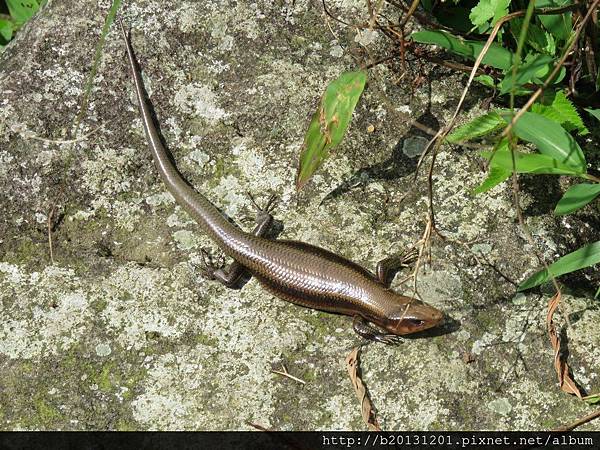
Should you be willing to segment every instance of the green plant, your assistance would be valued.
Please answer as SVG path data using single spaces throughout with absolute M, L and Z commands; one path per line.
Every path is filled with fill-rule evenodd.
M 0 14 L 0 49 L 7 45 L 12 38 L 15 32 L 37 12 L 39 8 L 45 4 L 47 0 L 5 0 L 9 15 Z
M 488 159 L 489 171 L 486 180 L 472 192 L 479 195 L 517 174 L 548 174 L 572 177 L 583 181 L 568 189 L 556 205 L 555 215 L 570 214 L 595 200 L 600 194 L 600 178 L 588 172 L 588 161 L 576 138 L 589 134 L 576 103 L 592 98 L 600 87 L 597 28 L 590 19 L 600 0 L 575 3 L 570 0 L 547 0 L 527 1 L 493 0 L 438 2 L 429 1 L 413 2 L 410 8 L 400 0 L 385 0 L 404 11 L 406 17 L 396 24 L 378 25 L 380 30 L 395 38 L 400 36 L 403 52 L 414 51 L 416 44 L 436 45 L 463 59 L 477 62 L 471 71 L 473 79 L 492 89 L 500 102 L 508 108 L 492 110 L 449 133 L 451 126 L 441 130 L 435 137 L 440 139 L 433 149 L 434 155 L 441 142 L 456 144 L 483 137 L 492 138 L 496 143 L 489 151 L 480 153 Z M 600 263 L 600 242 L 594 242 L 561 258 L 521 283 L 519 290 L 531 288 L 555 277 Z M 318 121 L 323 102 L 309 126 L 299 166 L 299 174 L 303 174 L 301 187 L 328 154 L 326 128 Z M 404 40 L 404 28 L 409 18 L 413 18 L 425 28 L 408 36 L 414 47 Z M 590 116 L 600 120 L 600 109 L 586 109 Z M 521 109 L 515 109 L 515 103 L 524 97 L 530 97 Z M 377 11 L 373 10 L 370 24 L 378 24 Z M 430 198 L 430 221 L 435 229 L 432 202 Z M 356 102 L 343 112 L 349 119 Z M 420 3 L 426 14 L 418 13 L 413 7 Z M 486 67 L 485 71 L 475 76 L 479 63 Z M 338 134 L 334 146 L 341 140 L 345 127 Z M 418 57 L 427 58 L 428 54 L 414 52 Z M 307 148 L 314 150 L 311 158 L 307 157 Z M 518 208 L 518 192 L 514 197 Z

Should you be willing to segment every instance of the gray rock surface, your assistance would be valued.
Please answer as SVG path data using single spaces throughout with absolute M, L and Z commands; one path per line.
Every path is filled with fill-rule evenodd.
M 253 279 L 241 290 L 231 291 L 200 277 L 201 248 L 215 248 L 166 192 L 152 164 L 137 112 L 122 40 L 115 25 L 108 35 L 76 142 L 72 133 L 109 2 L 50 2 L 0 55 L 0 429 L 249 430 L 248 421 L 280 430 L 365 429 L 343 360 L 357 341 L 349 318 L 303 309 L 271 297 Z M 414 181 L 416 138 L 422 135 L 409 129 L 409 120 L 421 117 L 434 129 L 449 118 L 465 81 L 463 75 L 424 65 L 422 83 L 413 83 L 418 62 L 408 62 L 415 71 L 401 77 L 399 65 L 373 69 L 345 141 L 300 194 L 293 189 L 297 158 L 308 121 L 326 84 L 342 71 L 357 68 L 357 62 L 389 50 L 389 43 L 378 33 L 347 28 L 324 15 L 320 1 L 209 1 L 195 2 L 126 1 L 120 14 L 129 26 L 162 133 L 187 179 L 246 228 L 251 228 L 252 206 L 245 194 L 248 190 L 263 200 L 273 191 L 283 198 L 275 215 L 286 225 L 282 236 L 318 244 L 373 268 L 378 260 L 420 239 L 428 210 L 425 172 Z M 551 289 L 519 295 L 508 279 L 520 281 L 540 265 L 515 222 L 510 187 L 503 185 L 475 198 L 468 193 L 486 176 L 474 151 L 445 147 L 439 155 L 433 181 L 438 225 L 445 235 L 468 244 L 433 239 L 432 262 L 417 277 L 421 297 L 453 317 L 441 334 L 396 346 L 368 345 L 362 353 L 362 374 L 384 429 L 549 429 L 589 412 L 589 406 L 559 391 L 544 322 Z M 524 179 L 523 200 L 528 224 L 549 261 L 599 236 L 584 214 L 557 220 L 549 214 L 556 196 L 545 198 L 549 178 Z M 575 379 L 589 392 L 599 391 L 600 313 L 597 302 L 576 289 L 566 296 L 557 323 L 569 316 L 569 351 Z M 358 21 L 367 19 L 364 1 L 332 0 L 327 3 L 335 14 Z M 283 363 L 304 385 L 271 373 Z M 470 97 L 470 117 L 482 112 L 477 92 Z M 49 257 L 48 217 L 52 222 L 53 263 Z M 401 275 L 394 287 L 410 294 L 411 284 L 400 285 Z M 600 430 L 598 420 L 586 428 Z

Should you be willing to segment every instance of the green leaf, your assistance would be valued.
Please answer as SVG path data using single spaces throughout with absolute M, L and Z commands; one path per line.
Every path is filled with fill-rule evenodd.
M 347 129 L 353 112 L 366 83 L 367 75 L 363 70 L 356 72 L 346 72 L 342 74 L 335 80 L 329 84 L 312 119 L 305 137 L 299 161 L 299 167 L 296 181 L 297 189 L 301 189 L 328 155 L 330 150 L 340 143 Z
M 487 178 L 483 181 L 481 185 L 471 191 L 473 196 L 487 191 L 504 181 L 512 175 L 512 168 L 509 170 L 498 165 L 492 160 L 489 165 L 489 170 Z M 505 137 L 497 143 L 492 152 L 482 152 L 482 156 L 489 157 L 503 151 L 507 151 L 509 149 L 508 145 L 508 141 Z
M 595 394 L 584 398 L 584 401 L 589 404 L 596 404 L 600 403 L 600 394 Z
M 556 52 L 556 43 L 554 37 L 550 33 L 534 23 L 529 23 L 527 31 L 526 40 L 527 45 L 539 53 L 543 53 L 554 56 Z M 516 40 L 518 40 L 524 20 L 523 18 L 516 18 L 510 21 L 510 29 Z
M 37 0 L 5 0 L 10 14 L 14 21 L 17 26 L 20 26 L 28 20 L 36 13 L 40 6 L 40 2 Z
M 470 59 L 475 60 L 481 52 L 485 44 L 485 42 L 465 40 L 443 31 L 434 31 L 426 30 L 411 34 L 410 38 L 415 41 L 420 43 L 437 45 L 450 51 Z M 497 43 L 493 43 L 484 57 L 482 63 L 500 69 L 507 70 L 512 66 L 513 58 L 513 54 Z
M 446 137 L 448 143 L 456 143 L 473 139 L 474 138 L 489 134 L 505 125 L 505 123 L 501 116 L 495 110 L 482 116 L 477 117 L 470 122 L 459 127 Z
M 513 131 L 519 138 L 536 146 L 540 152 L 556 160 L 562 164 L 570 167 L 580 173 L 584 173 L 587 167 L 584 155 L 580 147 L 571 135 L 563 128 L 555 122 L 539 114 L 531 112 L 525 112 L 514 125 Z M 512 114 L 509 112 L 503 115 L 508 124 Z
M 508 13 L 508 7 L 510 3 L 510 0 L 480 0 L 478 4 L 472 9 L 469 17 L 472 23 L 477 26 L 480 33 L 483 33 L 496 24 L 497 21 Z
M 492 88 L 496 88 L 494 80 L 491 76 L 486 74 L 482 74 L 482 75 L 477 76 L 473 79 L 486 86 Z
M 13 32 L 13 24 L 10 20 L 0 19 L 0 45 L 6 45 L 11 40 Z
M 512 175 L 512 171 L 510 171 L 500 167 L 490 167 L 489 171 L 488 176 L 481 185 L 474 189 L 472 192 L 473 195 L 479 194 L 487 191 L 491 189 L 497 185 L 503 182 L 507 179 Z
M 600 241 L 587 245 L 579 249 L 560 258 L 548 267 L 548 269 L 544 269 L 532 275 L 518 287 L 518 291 L 526 290 L 541 284 L 549 280 L 553 277 L 557 277 L 569 273 L 600 263 Z
M 563 91 L 556 91 L 552 97 L 550 102 L 545 101 L 544 104 L 536 103 L 532 106 L 531 111 L 542 115 L 560 124 L 569 132 L 576 130 L 581 135 L 589 134 L 589 130 L 587 129 L 575 107 Z
M 566 41 L 573 32 L 572 17 L 572 12 L 566 12 L 562 14 L 550 15 L 538 15 L 539 19 L 545 28 L 558 40 Z M 574 3 L 569 0 L 536 0 L 536 8 L 557 7 L 565 6 L 566 5 Z
M 555 209 L 555 215 L 563 215 L 568 214 L 581 208 L 595 199 L 600 193 L 600 184 L 581 183 L 570 187 L 565 193 L 558 203 Z
M 581 171 L 576 168 L 565 164 L 549 156 L 541 154 L 528 154 L 514 151 L 515 161 L 515 168 L 517 173 L 548 174 L 553 174 L 579 176 L 585 175 L 585 171 Z M 502 147 L 493 154 L 492 152 L 481 152 L 482 156 L 489 158 L 492 157 L 490 164 L 494 167 L 499 167 L 512 173 L 513 167 L 513 162 L 510 150 L 506 147 Z
M 545 31 L 540 27 L 534 23 L 530 23 L 528 27 L 527 34 L 527 43 L 535 50 L 539 52 L 554 56 L 556 52 L 556 44 L 553 35 Z
M 600 121 L 600 109 L 594 109 L 586 108 L 585 110 L 591 115 Z
M 512 68 L 509 70 L 500 84 L 500 94 L 505 94 L 511 91 L 515 87 L 520 87 L 527 83 L 534 82 L 539 82 L 539 80 L 546 77 L 551 71 L 553 64 L 553 58 L 548 55 L 538 54 L 526 59 L 524 64 L 520 65 L 517 71 L 516 76 L 513 81 Z
M 94 57 L 92 65 L 85 82 L 83 90 L 83 95 L 81 100 L 79 112 L 73 122 L 73 129 L 78 129 L 79 126 L 84 116 L 88 113 L 87 108 L 95 77 L 99 66 L 103 51 L 105 40 L 111 25 L 114 21 L 117 12 L 121 5 L 121 0 L 112 0 L 111 6 L 105 18 L 104 24 L 100 34 L 100 37 L 95 47 Z

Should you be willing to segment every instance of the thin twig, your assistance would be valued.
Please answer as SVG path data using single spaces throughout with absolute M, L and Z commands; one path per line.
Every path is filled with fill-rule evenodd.
M 49 249 L 50 259 L 53 266 L 55 263 L 53 252 L 52 230 L 53 224 L 53 219 L 55 211 L 56 206 L 53 206 L 48 216 L 47 221 L 47 229 L 48 239 Z
M 554 432 L 559 432 L 570 431 L 578 427 L 595 419 L 600 417 L 600 409 L 599 409 L 569 424 L 558 427 L 550 430 Z
M 407 22 L 408 22 L 415 12 L 420 2 L 420 0 L 413 0 L 412 3 L 406 12 L 406 14 L 399 26 L 403 30 Z
M 467 84 L 464 89 L 451 119 L 447 125 L 441 128 L 429 142 L 420 156 L 415 173 L 415 180 L 418 175 L 421 164 L 431 148 L 432 152 L 431 162 L 428 173 L 428 206 L 427 225 L 423 235 L 421 244 L 422 248 L 416 265 L 415 276 L 419 267 L 424 249 L 426 249 L 430 252 L 430 242 L 432 231 L 444 240 L 445 236 L 436 229 L 435 216 L 433 197 L 433 173 L 436 157 L 439 150 L 446 137 L 455 124 L 458 115 L 466 98 L 467 93 L 474 79 L 478 69 L 494 40 L 502 25 L 513 18 L 522 15 L 520 11 L 508 15 L 498 20 L 475 62 L 471 71 Z M 414 290 L 416 295 L 418 295 L 416 288 L 417 281 L 415 278 L 414 283 Z
M 430 62 L 455 70 L 461 71 L 469 74 L 473 67 L 464 64 L 456 63 L 458 62 L 444 60 L 440 58 L 434 57 L 435 56 L 422 55 L 422 58 Z M 486 70 L 478 69 L 477 74 L 480 75 L 486 74 Z
M 281 371 L 276 370 L 272 370 L 272 374 L 273 373 L 286 377 L 295 381 L 303 385 L 307 384 L 306 383 L 305 381 L 294 376 L 290 374 L 284 364 L 281 364 Z
M 454 31 L 450 28 L 435 22 L 426 15 L 420 14 L 415 11 L 411 16 L 415 17 L 420 24 L 423 24 L 436 29 L 441 29 L 451 32 Z M 403 10 L 405 12 L 409 12 L 409 7 L 405 6 L 403 3 L 392 0 L 386 0 L 387 2 L 396 7 Z
M 327 7 L 326 2 L 327 1 L 323 0 L 322 1 L 323 8 L 326 14 L 334 20 L 347 26 L 351 26 L 352 25 L 348 23 L 331 14 Z

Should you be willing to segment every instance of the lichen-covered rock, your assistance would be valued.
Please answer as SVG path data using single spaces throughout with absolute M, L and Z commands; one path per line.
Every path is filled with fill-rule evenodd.
M 251 279 L 241 290 L 229 290 L 201 277 L 202 249 L 215 247 L 165 190 L 151 162 L 136 108 L 123 43 L 115 26 L 108 33 L 85 112 L 80 110 L 108 2 L 50 2 L 17 36 L 0 57 L 0 363 L 0 429 L 201 429 L 249 429 L 248 421 L 281 430 L 318 429 L 365 429 L 344 365 L 345 356 L 358 341 L 348 318 L 305 309 L 275 299 Z M 394 65 L 372 68 L 369 85 L 358 106 L 348 136 L 300 195 L 294 189 L 296 163 L 306 126 L 324 88 L 337 74 L 390 49 L 378 31 L 346 28 L 323 13 L 321 2 L 308 0 L 247 2 L 206 0 L 201 2 L 127 2 L 120 14 L 129 27 L 164 138 L 187 179 L 245 228 L 251 227 L 252 206 L 246 191 L 260 198 L 274 192 L 283 198 L 275 215 L 286 224 L 282 237 L 302 240 L 330 249 L 369 266 L 421 239 L 428 212 L 426 172 L 414 179 L 420 134 L 409 128 L 411 119 L 419 119 L 436 129 L 452 115 L 464 77 L 436 67 L 425 67 L 426 76 L 419 85 Z M 362 374 L 384 429 L 546 429 L 571 420 L 586 411 L 586 405 L 558 390 L 544 322 L 549 292 L 515 295 L 514 283 L 539 265 L 517 225 L 509 187 L 503 185 L 475 198 L 469 192 L 485 177 L 474 152 L 444 147 L 438 156 L 433 178 L 437 226 L 448 239 L 433 238 L 432 263 L 421 270 L 417 283 L 420 296 L 452 317 L 439 334 L 395 347 L 372 344 L 362 354 Z M 571 318 L 568 334 L 574 377 L 586 391 L 600 390 L 597 363 L 600 359 L 599 309 L 586 297 L 566 296 L 558 322 Z M 537 193 L 546 185 L 537 178 L 526 180 L 522 196 L 529 225 L 548 259 L 571 250 L 599 234 L 584 216 L 555 221 Z M 356 21 L 368 19 L 363 1 L 328 1 L 332 11 Z M 283 365 L 306 385 L 272 373 Z M 410 294 L 412 283 L 401 284 L 401 275 L 394 286 Z M 598 421 L 586 428 L 599 430 Z

